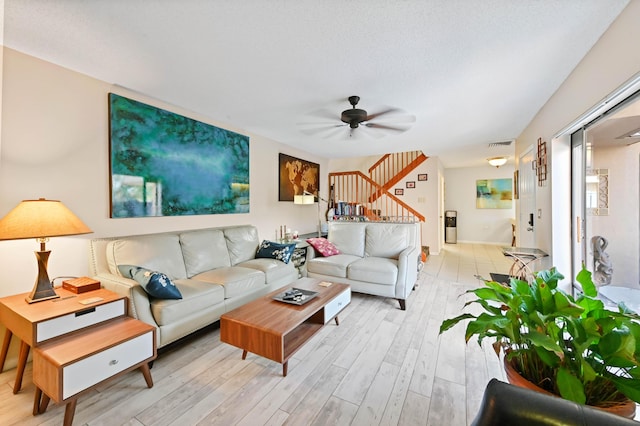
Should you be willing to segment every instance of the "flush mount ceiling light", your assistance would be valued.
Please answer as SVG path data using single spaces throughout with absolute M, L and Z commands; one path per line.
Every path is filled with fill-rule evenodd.
M 490 165 L 495 167 L 498 168 L 503 165 L 507 162 L 507 158 L 505 157 L 493 157 L 486 160 L 490 163 Z

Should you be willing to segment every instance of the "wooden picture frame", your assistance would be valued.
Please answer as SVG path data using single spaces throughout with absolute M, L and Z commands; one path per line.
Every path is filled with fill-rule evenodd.
M 420 181 L 427 181 L 428 179 L 428 174 L 418 174 L 417 180 Z
M 306 192 L 314 195 L 316 203 L 318 201 L 319 187 L 319 164 L 284 154 L 279 152 L 279 201 L 289 201 L 293 202 L 295 195 L 302 195 Z
M 412 189 L 410 188 L 415 188 L 416 183 L 414 182 L 416 181 L 407 181 L 406 184 L 406 188 Z
M 394 192 L 394 195 L 400 195 L 400 196 L 404 195 L 404 189 L 400 188 L 396 188 Z

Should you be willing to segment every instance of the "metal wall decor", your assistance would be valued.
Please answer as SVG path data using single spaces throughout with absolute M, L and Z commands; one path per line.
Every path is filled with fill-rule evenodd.
M 538 186 L 543 186 L 545 181 L 547 180 L 547 155 L 546 142 L 539 138 L 537 144 L 536 158 L 533 164 L 533 167 L 536 172 L 538 184 Z

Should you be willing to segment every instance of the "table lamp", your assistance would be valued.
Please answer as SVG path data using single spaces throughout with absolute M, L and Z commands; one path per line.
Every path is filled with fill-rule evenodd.
M 0 220 L 0 240 L 13 240 L 35 238 L 40 244 L 40 251 L 35 252 L 38 265 L 38 275 L 33 289 L 26 299 L 29 304 L 59 297 L 55 292 L 48 275 L 47 268 L 48 259 L 51 252 L 46 250 L 45 244 L 50 237 L 78 235 L 92 232 L 84 223 L 59 201 L 41 198 L 37 200 L 24 200 Z

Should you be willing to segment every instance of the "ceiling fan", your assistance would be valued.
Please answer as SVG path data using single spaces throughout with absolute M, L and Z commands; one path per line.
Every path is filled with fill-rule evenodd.
M 303 129 L 303 132 L 309 134 L 317 134 L 323 132 L 327 132 L 324 137 L 329 137 L 336 133 L 328 131 L 332 129 L 338 130 L 347 126 L 349 130 L 349 136 L 354 136 L 354 130 L 360 128 L 385 130 L 395 132 L 404 132 L 410 128 L 409 123 L 415 122 L 415 116 L 406 114 L 401 110 L 397 108 L 388 108 L 370 114 L 365 110 L 356 107 L 361 97 L 353 95 L 347 99 L 353 108 L 343 110 L 339 117 L 335 114 L 326 110 L 320 110 L 312 113 L 312 115 L 330 119 L 333 121 L 328 123 L 314 122 L 298 123 L 304 125 L 310 125 L 314 127 Z M 378 132 L 368 132 L 373 136 L 379 137 L 384 135 Z M 341 123 L 335 124 L 339 118 Z

